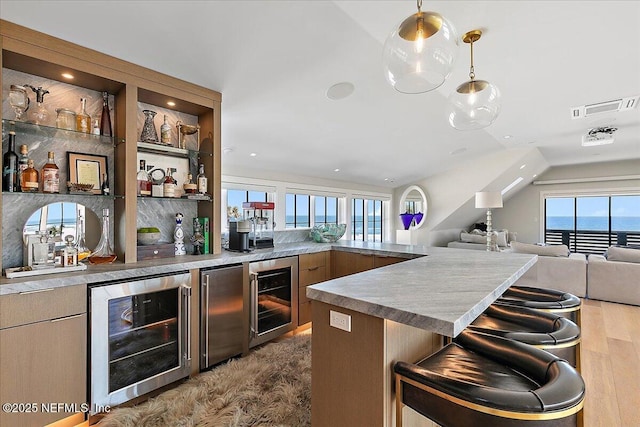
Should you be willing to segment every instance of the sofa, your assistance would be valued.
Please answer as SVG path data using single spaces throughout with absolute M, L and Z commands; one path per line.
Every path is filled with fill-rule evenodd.
M 587 294 L 587 255 L 579 253 L 570 253 L 567 245 L 555 245 L 545 246 L 516 242 L 511 242 L 511 248 L 513 253 L 529 253 L 538 255 L 538 262 L 516 281 L 515 285 L 557 290 L 570 293 L 578 297 L 585 298 Z
M 635 305 L 640 305 L 640 249 L 623 248 L 612 246 L 607 250 L 606 255 L 597 255 L 589 254 L 588 259 L 588 296 L 592 299 Z
M 469 232 L 463 231 L 460 234 L 460 240 L 447 243 L 447 247 L 453 248 L 479 250 L 486 250 L 486 233 L 478 229 L 475 229 Z M 495 230 L 492 234 L 492 242 L 495 248 L 496 245 L 499 252 L 510 252 L 509 242 L 516 240 L 516 233 L 511 233 L 506 230 Z

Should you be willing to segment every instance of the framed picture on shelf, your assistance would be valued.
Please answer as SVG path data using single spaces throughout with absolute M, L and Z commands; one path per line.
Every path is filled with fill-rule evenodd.
M 87 184 L 87 188 L 91 183 L 91 187 L 86 190 L 86 193 L 101 194 L 102 175 L 107 174 L 107 156 L 73 152 L 67 152 L 68 172 L 68 180 L 71 185 L 71 190 L 75 192 L 79 189 L 81 184 Z

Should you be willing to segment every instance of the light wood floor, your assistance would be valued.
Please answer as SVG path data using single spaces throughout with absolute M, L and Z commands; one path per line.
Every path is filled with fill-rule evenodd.
M 640 307 L 589 300 L 584 300 L 582 308 L 582 375 L 586 384 L 587 392 L 584 413 L 584 427 L 613 427 L 617 426 L 624 427 L 640 426 Z

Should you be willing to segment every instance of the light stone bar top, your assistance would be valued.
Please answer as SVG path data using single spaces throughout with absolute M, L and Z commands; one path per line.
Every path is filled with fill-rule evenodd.
M 59 273 L 36 276 L 9 279 L 3 276 L 0 280 L 0 296 L 5 295 L 82 284 L 97 284 L 106 282 L 134 280 L 138 278 L 151 275 L 168 274 L 193 269 L 209 268 L 246 262 L 251 262 L 317 252 L 328 251 L 332 249 L 343 250 L 353 250 L 363 253 L 375 253 L 411 258 L 425 254 L 424 248 L 412 249 L 411 246 L 387 244 L 373 248 L 348 242 L 336 244 L 322 243 L 316 243 L 312 241 L 299 241 L 301 242 L 275 244 L 275 248 L 254 250 L 250 253 L 240 253 L 223 250 L 221 254 L 215 255 L 189 255 L 158 259 L 141 261 L 129 264 L 119 263 L 104 265 L 89 265 L 86 270 L 79 272 Z
M 306 292 L 308 298 L 373 316 L 428 330 L 446 336 L 455 337 L 474 320 L 537 261 L 537 255 L 504 253 L 434 247 L 422 248 L 426 256 L 309 286 Z

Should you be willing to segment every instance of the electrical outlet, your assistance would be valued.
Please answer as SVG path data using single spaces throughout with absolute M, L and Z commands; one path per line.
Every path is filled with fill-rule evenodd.
M 349 332 L 351 332 L 351 316 L 346 314 L 337 312 L 330 309 L 330 326 Z

